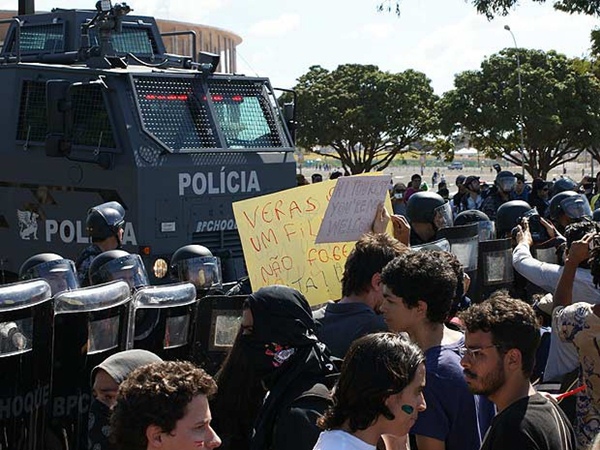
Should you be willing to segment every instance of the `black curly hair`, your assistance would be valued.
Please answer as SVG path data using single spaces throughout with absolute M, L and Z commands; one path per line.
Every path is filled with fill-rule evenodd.
M 503 354 L 512 349 L 520 350 L 522 361 L 522 371 L 525 376 L 530 376 L 534 366 L 536 352 L 540 342 L 539 326 L 532 306 L 520 300 L 512 298 L 506 290 L 498 290 L 482 303 L 474 305 L 459 315 L 467 331 L 472 333 L 479 331 L 491 333 L 493 345 L 498 346 L 499 352 Z
M 444 323 L 448 317 L 457 292 L 457 274 L 445 252 L 428 250 L 426 251 L 410 252 L 396 258 L 386 265 L 382 273 L 382 281 L 392 292 L 395 296 L 400 297 L 408 308 L 415 308 L 420 300 L 427 304 L 427 319 L 433 323 Z
M 190 362 L 184 361 L 164 361 L 143 366 L 133 371 L 119 387 L 117 402 L 111 417 L 111 440 L 119 450 L 146 450 L 148 442 L 146 436 L 146 431 L 149 425 L 159 426 L 164 432 L 169 433 L 174 430 L 178 421 L 184 417 L 188 404 L 198 395 L 203 394 L 210 398 L 217 390 L 217 385 L 210 375 Z

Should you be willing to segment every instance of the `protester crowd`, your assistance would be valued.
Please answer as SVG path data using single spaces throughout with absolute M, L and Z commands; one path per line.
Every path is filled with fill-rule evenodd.
M 188 361 L 167 361 L 143 349 L 115 353 L 92 370 L 91 385 L 95 400 L 90 407 L 89 448 L 126 450 L 216 448 L 235 450 L 347 450 L 400 449 L 439 450 L 518 449 L 579 450 L 600 449 L 600 224 L 594 221 L 600 176 L 577 183 L 565 178 L 552 183 L 499 170 L 491 187 L 474 175 L 456 177 L 457 192 L 450 197 L 445 180 L 436 191 L 424 190 L 420 174 L 412 175 L 410 184 L 397 183 L 390 188 L 392 212 L 379 205 L 372 230 L 357 241 L 346 260 L 341 283 L 342 297 L 313 309 L 301 292 L 279 284 L 254 290 L 244 301 L 240 328 L 228 356 L 213 377 Z M 94 242 L 78 260 L 81 285 L 104 282 L 93 274 L 107 274 L 106 264 L 128 255 L 105 255 L 119 251 L 124 211 L 113 202 L 90 209 L 88 230 Z M 452 236 L 474 223 L 480 248 L 490 241 L 505 241 L 513 251 L 496 290 L 482 294 L 480 276 L 475 276 L 467 258 L 452 243 Z M 176 262 L 187 261 L 176 272 L 181 280 L 193 282 L 200 299 L 219 283 L 209 249 L 182 249 Z M 23 278 L 35 277 L 29 273 L 36 260 L 25 267 Z M 127 280 L 133 288 L 139 287 L 140 277 Z M 477 268 L 481 272 L 497 269 L 493 264 Z M 384 231 L 391 220 L 393 236 Z M 312 183 L 323 181 L 313 175 Z

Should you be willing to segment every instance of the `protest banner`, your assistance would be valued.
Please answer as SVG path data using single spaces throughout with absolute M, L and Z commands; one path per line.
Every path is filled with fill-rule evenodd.
M 294 188 L 268 195 L 245 200 L 233 203 L 233 208 L 241 240 L 246 264 L 253 289 L 275 284 L 283 284 L 294 288 L 303 293 L 312 305 L 318 304 L 341 297 L 341 279 L 346 258 L 354 246 L 355 241 L 320 244 L 316 244 L 315 240 L 337 180 L 329 180 L 323 182 Z M 386 195 L 386 207 L 391 211 L 390 197 Z
M 339 178 L 329 202 L 315 241 L 317 244 L 337 242 L 355 242 L 365 233 L 370 231 L 377 207 L 387 196 L 391 177 L 383 175 L 364 175 L 359 176 Z

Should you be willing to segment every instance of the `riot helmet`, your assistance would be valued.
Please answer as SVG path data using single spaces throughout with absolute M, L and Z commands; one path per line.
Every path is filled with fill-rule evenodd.
M 600 222 L 600 208 L 598 208 L 594 210 L 592 216 L 592 220 L 595 222 Z
M 197 293 L 205 292 L 212 288 L 221 288 L 222 284 L 220 261 L 218 257 L 213 256 L 212 252 L 206 247 L 196 244 L 190 244 L 182 247 L 175 251 L 171 259 L 171 273 L 173 277 L 183 281 L 191 282 L 196 287 Z
M 79 284 L 74 263 L 71 260 L 65 259 L 60 255 L 52 253 L 41 253 L 33 256 L 27 259 L 21 266 L 19 272 L 19 279 L 26 280 L 40 278 L 44 280 L 50 285 L 52 294 L 54 296 L 59 293 L 67 290 L 71 290 L 79 288 Z
M 114 200 L 94 207 L 88 211 L 86 219 L 86 231 L 93 241 L 101 241 L 114 235 L 118 240 L 120 245 L 119 231 L 124 225 L 125 211 L 122 205 Z
M 553 196 L 554 195 L 567 191 L 576 191 L 579 185 L 575 181 L 568 177 L 563 177 L 558 180 L 554 182 L 552 189 Z
M 100 254 L 93 259 L 90 265 L 89 272 L 90 284 L 95 285 L 111 281 L 122 280 L 127 282 L 132 290 L 140 287 L 149 285 L 148 277 L 143 263 L 140 256 L 136 254 L 131 254 L 123 250 L 110 250 Z
M 522 200 L 511 200 L 501 205 L 497 211 L 496 220 L 497 237 L 501 239 L 506 237 L 510 237 L 510 234 L 513 228 L 519 224 L 521 219 L 526 213 L 532 209 L 528 203 Z
M 431 192 L 422 191 L 411 195 L 408 202 L 406 215 L 411 223 L 429 223 L 433 224 L 436 230 L 453 226 L 453 217 L 450 203 L 446 202 L 439 194 Z
M 576 197 L 579 195 L 574 191 L 570 190 L 566 190 L 556 194 L 551 198 L 549 203 L 548 212 L 549 218 L 553 220 L 557 220 L 561 214 L 565 213 L 564 212 L 560 204 L 566 199 L 570 197 Z
M 567 197 L 560 201 L 559 207 L 562 212 L 570 219 L 576 221 L 585 218 L 592 218 L 592 212 L 588 201 L 584 194 L 578 194 L 576 195 Z
M 513 173 L 509 171 L 500 171 L 497 175 L 495 179 L 495 184 L 498 189 L 505 193 L 508 193 L 514 190 L 517 180 Z
M 474 210 L 467 210 L 460 213 L 454 218 L 454 226 L 460 226 L 472 223 L 477 223 L 479 228 L 479 242 L 495 239 L 496 234 L 495 231 L 495 223 L 489 219 L 488 215 L 481 211 L 472 209 Z

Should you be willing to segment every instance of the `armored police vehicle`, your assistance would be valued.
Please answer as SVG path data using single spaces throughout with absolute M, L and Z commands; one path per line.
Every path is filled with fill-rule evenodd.
M 54 252 L 74 260 L 89 241 L 85 231 L 85 215 L 89 207 L 115 199 L 126 208 L 125 250 L 142 254 L 153 284 L 166 274 L 169 254 L 184 244 L 201 243 L 222 259 L 225 280 L 231 281 L 244 274 L 242 250 L 231 204 L 240 199 L 278 191 L 295 185 L 295 167 L 289 121 L 280 109 L 268 79 L 215 73 L 219 56 L 202 53 L 189 57 L 168 54 L 154 18 L 130 15 L 127 4 L 113 5 L 107 0 L 97 2 L 96 11 L 56 9 L 49 13 L 19 16 L 11 20 L 0 56 L 0 128 L 3 134 L 0 155 L 0 282 L 11 281 L 24 260 L 35 253 Z

